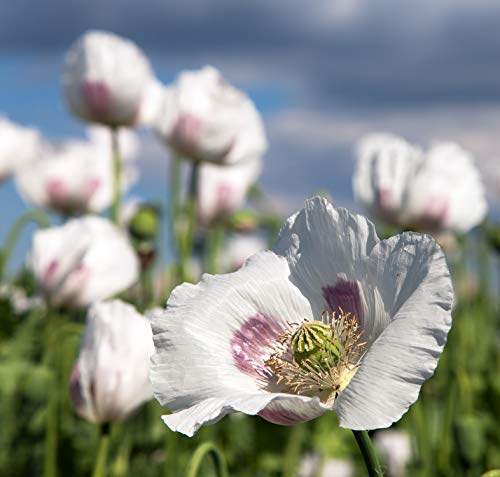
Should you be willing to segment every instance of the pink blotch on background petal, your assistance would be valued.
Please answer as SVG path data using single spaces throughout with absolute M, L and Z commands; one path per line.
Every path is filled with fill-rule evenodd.
M 90 200 L 95 193 L 99 188 L 101 185 L 101 180 L 98 178 L 92 178 L 88 180 L 85 196 L 86 196 L 86 200 Z
M 111 99 L 109 90 L 105 83 L 101 81 L 86 81 L 82 86 L 83 95 L 88 111 L 93 115 L 100 117 L 105 117 L 109 114 L 111 107 Z
M 322 287 L 322 293 L 330 312 L 337 312 L 340 308 L 346 313 L 350 313 L 355 317 L 360 328 L 363 328 L 364 324 L 364 312 L 359 284 L 355 281 L 339 279 L 334 286 L 328 286 Z
M 448 200 L 444 197 L 431 197 L 426 203 L 423 214 L 424 215 L 424 219 L 437 224 L 444 224 L 447 218 L 449 205 Z
M 233 359 L 237 368 L 242 372 L 256 378 L 261 378 L 268 379 L 272 377 L 272 373 L 265 367 L 265 362 L 270 356 L 274 347 L 278 342 L 285 330 L 274 321 L 262 314 L 258 314 L 246 320 L 239 330 L 236 331 L 231 341 L 231 347 Z
M 57 259 L 53 259 L 45 269 L 42 275 L 42 283 L 49 288 L 54 280 L 55 275 L 59 266 L 59 263 Z
M 387 212 L 392 212 L 393 208 L 392 199 L 392 194 L 390 190 L 383 188 L 378 191 L 378 201 L 382 209 Z
M 187 152 L 190 156 L 196 149 L 200 136 L 202 125 L 202 123 L 200 119 L 190 114 L 181 114 L 175 122 L 170 135 L 172 143 L 182 152 Z
M 228 184 L 219 184 L 217 188 L 217 200 L 218 208 L 223 211 L 230 211 L 231 209 L 232 200 L 233 195 L 233 191 L 232 187 Z
M 66 187 L 63 181 L 59 179 L 52 179 L 47 182 L 46 187 L 46 192 L 50 203 L 57 204 L 64 203 L 67 197 L 67 192 Z
M 83 405 L 85 401 L 81 389 L 80 378 L 80 374 L 79 363 L 77 362 L 73 368 L 70 380 L 70 384 L 69 389 L 70 397 L 75 407 L 79 407 Z

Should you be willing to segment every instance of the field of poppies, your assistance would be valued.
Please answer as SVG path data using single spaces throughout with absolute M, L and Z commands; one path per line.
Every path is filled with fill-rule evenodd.
M 334 205 L 334 198 L 318 195 L 304 198 L 304 207 L 288 218 L 271 206 L 270 193 L 257 185 L 268 143 L 262 118 L 248 95 L 225 80 L 221 72 L 211 66 L 180 72 L 173 84 L 163 85 L 155 76 L 151 63 L 135 43 L 107 31 L 88 31 L 71 46 L 64 57 L 61 88 L 69 112 L 87 124 L 87 138 L 53 143 L 33 129 L 0 117 L 0 187 L 10 180 L 30 209 L 11 224 L 0 218 L 7 232 L 0 253 L 0 476 L 187 477 L 265 477 L 434 476 L 499 477 L 500 470 L 500 305 L 498 301 L 500 230 L 491 220 L 482 179 L 472 154 L 454 142 L 437 142 L 426 148 L 387 132 L 361 136 L 354 152 L 353 194 L 365 216 Z M 139 172 L 136 128 L 150 129 L 164 148 L 169 165 L 168 208 L 127 195 Z M 20 267 L 11 266 L 20 235 L 35 222 L 29 253 Z M 160 238 L 167 230 L 169 250 L 162 250 Z

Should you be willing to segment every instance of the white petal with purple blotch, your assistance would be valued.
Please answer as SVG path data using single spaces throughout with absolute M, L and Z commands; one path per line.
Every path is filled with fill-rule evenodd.
M 226 395 L 222 397 L 206 399 L 196 405 L 172 414 L 161 417 L 170 429 L 191 436 L 203 425 L 213 424 L 232 412 L 242 412 L 249 415 L 258 415 L 271 422 L 283 425 L 290 425 L 311 420 L 326 412 L 330 408 L 320 403 L 319 399 L 302 396 L 277 393 L 262 393 Z
M 371 429 L 387 427 L 400 418 L 417 398 L 422 383 L 432 376 L 445 343 L 451 324 L 451 311 L 453 296 L 451 281 L 444 254 L 434 240 L 429 236 L 413 233 L 405 233 L 381 242 L 372 249 L 369 261 L 369 279 L 377 283 L 390 322 L 369 349 L 353 379 L 337 400 L 335 406 L 341 426 L 352 429 Z
M 309 304 L 296 287 L 288 281 L 289 271 L 287 261 L 271 252 L 262 252 L 252 256 L 238 272 L 215 276 L 205 275 L 198 285 L 184 284 L 175 289 L 169 300 L 166 311 L 154 313 L 152 323 L 156 352 L 152 359 L 150 375 L 156 399 L 175 413 L 165 417 L 165 422 L 173 429 L 191 435 L 204 423 L 215 422 L 229 412 L 238 411 L 256 415 L 274 400 L 287 401 L 282 407 L 275 405 L 262 417 L 272 420 L 272 415 L 288 415 L 290 423 L 313 418 L 327 410 L 316 398 L 281 394 L 274 384 L 274 378 L 264 363 L 289 325 L 312 317 Z
M 374 283 L 366 280 L 368 257 L 373 248 L 379 241 L 373 224 L 364 217 L 352 214 L 345 209 L 335 209 L 326 199 L 315 197 L 306 201 L 306 207 L 287 220 L 280 233 L 274 251 L 286 257 L 289 263 L 291 272 L 290 279 L 310 302 L 315 320 L 319 318 L 324 310 L 336 311 L 340 308 L 355 315 L 364 331 L 364 339 L 370 341 L 376 338 L 387 322 L 383 309 L 381 297 Z

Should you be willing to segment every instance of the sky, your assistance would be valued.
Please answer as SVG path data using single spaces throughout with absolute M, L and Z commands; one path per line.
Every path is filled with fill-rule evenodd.
M 500 2 L 493 0 L 426 0 L 403 2 L 396 0 L 317 0 L 313 2 L 290 0 L 210 0 L 185 0 L 178 2 L 163 0 L 48 0 L 0 2 L 0 111 L 17 122 L 37 127 L 50 139 L 84 135 L 84 125 L 69 115 L 60 96 L 60 67 L 65 50 L 87 29 L 106 29 L 134 40 L 149 57 L 158 77 L 165 83 L 172 82 L 180 71 L 211 64 L 220 69 L 226 78 L 250 95 L 263 115 L 270 146 L 260 184 L 286 214 L 301 206 L 305 198 L 320 190 L 329 192 L 336 204 L 357 209 L 352 196 L 353 146 L 362 135 L 373 130 L 397 133 L 425 147 L 435 140 L 455 140 L 472 152 L 487 182 L 492 211 L 498 210 L 497 186 L 500 175 Z M 142 131 L 142 176 L 132 193 L 149 198 L 165 197 L 168 154 L 151 133 Z M 0 241 L 4 236 L 8 226 L 25 207 L 11 183 L 0 186 Z

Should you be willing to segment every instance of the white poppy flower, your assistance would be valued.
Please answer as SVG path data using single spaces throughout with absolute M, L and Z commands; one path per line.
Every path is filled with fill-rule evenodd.
M 42 140 L 39 132 L 33 129 L 20 126 L 14 123 L 5 117 L 0 116 L 0 182 L 8 177 L 20 168 L 34 160 L 38 155 L 42 147 Z
M 34 233 L 31 256 L 31 265 L 35 278 L 43 291 L 52 304 L 59 305 L 87 306 L 93 302 L 107 298 L 126 289 L 134 283 L 138 276 L 139 267 L 136 255 L 124 232 L 107 220 L 99 217 L 89 216 L 78 219 L 73 219 L 60 226 L 38 231 Z
M 228 239 L 221 252 L 221 260 L 223 264 L 223 270 L 228 271 L 232 271 L 236 270 L 242 266 L 248 258 L 258 252 L 266 249 L 268 244 L 264 238 L 255 234 L 238 234 L 232 236 Z
M 471 156 L 457 144 L 446 142 L 437 143 L 425 153 L 398 137 L 387 134 L 371 134 L 362 139 L 358 148 L 358 157 L 353 183 L 355 196 L 367 209 L 370 213 L 391 224 L 407 228 L 437 232 L 447 231 L 466 232 L 482 221 L 487 210 L 484 188 L 478 171 Z
M 242 206 L 249 190 L 256 181 L 262 169 L 262 162 L 259 156 L 248 160 L 242 161 L 230 166 L 221 166 L 208 163 L 201 164 L 198 172 L 197 193 L 197 203 L 196 208 L 199 221 L 203 224 L 208 225 L 215 221 L 228 216 Z
M 422 383 L 433 374 L 450 329 L 453 292 L 444 254 L 432 237 L 410 231 L 380 242 L 372 223 L 343 209 L 336 209 L 324 199 L 317 197 L 307 201 L 305 208 L 286 221 L 274 250 L 261 252 L 251 257 L 241 269 L 231 274 L 214 276 L 205 275 L 199 285 L 184 284 L 173 290 L 165 311 L 154 314 L 152 324 L 156 351 L 153 356 L 150 374 L 156 399 L 174 413 L 162 418 L 172 430 L 192 435 L 204 424 L 214 423 L 232 411 L 256 414 L 271 422 L 287 425 L 310 420 L 329 410 L 336 411 L 341 427 L 361 430 L 387 427 L 400 418 L 417 398 Z
M 154 76 L 149 62 L 141 50 L 131 41 L 106 31 L 88 31 L 76 41 L 66 54 L 63 70 L 62 85 L 69 110 L 83 120 L 114 127 L 139 125 L 149 120 L 151 104 L 151 91 L 156 89 L 157 81 Z
M 412 456 L 411 447 L 411 440 L 409 434 L 406 432 L 394 429 L 390 429 L 377 432 L 374 438 L 374 444 L 382 454 L 383 460 L 387 467 L 387 473 L 388 477 L 403 477 L 406 473 L 406 468 L 409 463 Z
M 124 419 L 140 405 L 153 397 L 148 375 L 150 357 L 154 350 L 149 320 L 137 312 L 134 307 L 119 300 L 95 303 L 89 310 L 80 351 L 73 370 L 70 383 L 70 396 L 77 414 L 91 422 L 106 423 Z
M 90 141 L 72 140 L 53 145 L 46 145 L 38 160 L 31 162 L 29 166 L 22 169 L 16 174 L 16 185 L 24 200 L 39 207 L 44 207 L 63 213 L 99 212 L 109 207 L 113 198 L 113 187 L 112 158 L 109 132 L 102 128 L 91 128 L 88 133 Z M 131 131 L 119 130 L 119 143 L 121 147 L 123 164 L 121 185 L 123 193 L 132 185 L 138 173 L 132 163 L 138 149 L 136 136 Z
M 251 100 L 243 93 L 225 81 L 219 72 L 215 68 L 207 66 L 197 71 L 187 71 L 182 73 L 174 85 L 164 89 L 163 105 L 157 118 L 156 130 L 162 139 L 180 156 L 197 161 L 204 161 L 222 164 L 233 164 L 239 161 L 251 159 L 264 153 L 267 147 L 264 130 L 260 116 Z

